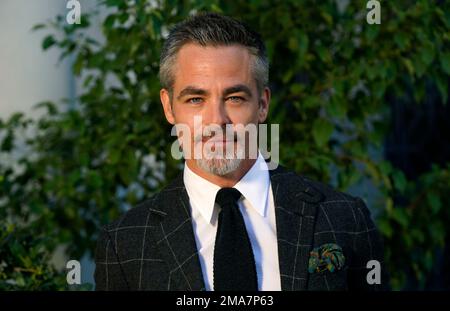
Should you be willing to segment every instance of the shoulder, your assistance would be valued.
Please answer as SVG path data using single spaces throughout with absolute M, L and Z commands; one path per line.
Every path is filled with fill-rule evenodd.
M 372 233 L 376 230 L 370 211 L 362 199 L 360 198 L 338 190 L 326 184 L 302 177 L 311 187 L 314 187 L 323 194 L 323 199 L 317 204 L 317 222 L 316 224 L 318 232 L 323 231 L 334 231 L 330 234 L 334 236 L 340 234 L 351 236 L 356 239 L 366 236 L 369 232 Z
M 145 226 L 147 222 L 147 218 L 148 218 L 152 209 L 153 204 L 154 200 L 157 196 L 156 194 L 149 199 L 148 199 L 138 204 L 127 211 L 118 218 L 103 227 L 103 230 L 111 232 L 112 231 L 120 230 L 122 228 L 127 228 Z
M 326 204 L 341 203 L 337 205 L 355 204 L 358 203 L 361 199 L 348 193 L 339 190 L 335 188 L 328 184 L 318 181 L 309 178 L 304 176 L 299 175 L 303 182 L 307 184 L 311 187 L 320 192 L 322 196 L 321 204 Z
M 324 202 L 337 201 L 345 203 L 351 203 L 360 199 L 347 193 L 340 191 L 333 187 L 328 184 L 315 180 L 282 166 L 278 166 L 275 170 L 270 173 L 272 181 L 276 181 L 278 184 L 278 181 L 283 180 L 283 185 L 289 185 L 290 191 L 317 192 L 317 195 L 320 196 L 320 202 Z
M 351 222 L 358 222 L 358 219 L 364 215 L 369 215 L 370 213 L 366 205 L 362 199 L 339 190 L 323 182 L 318 181 L 302 175 L 296 172 L 279 166 L 272 174 L 272 178 L 275 180 L 280 178 L 285 180 L 284 183 L 288 185 L 290 191 L 298 193 L 297 196 L 307 202 L 316 204 L 318 208 L 318 214 L 325 214 L 330 218 L 334 217 L 343 218 Z
M 149 198 L 144 200 L 127 211 L 117 219 L 103 227 L 105 231 L 113 231 L 120 230 L 121 228 L 144 227 L 149 225 L 149 223 L 156 219 L 157 220 L 166 215 L 165 207 L 169 205 L 179 194 L 179 191 L 183 189 L 182 180 L 180 185 L 180 175 L 176 178 L 160 191 L 154 194 Z

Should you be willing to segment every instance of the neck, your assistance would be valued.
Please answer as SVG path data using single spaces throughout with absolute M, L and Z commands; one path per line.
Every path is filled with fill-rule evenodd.
M 250 169 L 256 161 L 256 159 L 244 159 L 240 164 L 238 168 L 234 171 L 222 176 L 212 174 L 201 169 L 196 163 L 194 159 L 190 159 L 185 162 L 192 171 L 199 176 L 222 188 L 227 187 L 232 187 L 239 182 L 239 181 Z

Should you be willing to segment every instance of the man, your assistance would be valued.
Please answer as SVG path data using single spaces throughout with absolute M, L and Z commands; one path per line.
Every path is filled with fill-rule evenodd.
M 204 13 L 192 17 L 176 26 L 170 33 L 163 48 L 160 62 L 161 100 L 166 119 L 171 124 L 192 130 L 189 134 L 178 132 L 185 159 L 184 172 L 157 195 L 129 211 L 119 219 L 102 230 L 97 246 L 95 279 L 97 290 L 364 290 L 379 290 L 388 287 L 384 266 L 381 240 L 362 200 L 336 191 L 322 184 L 307 179 L 280 166 L 271 171 L 259 152 L 256 157 L 250 157 L 251 150 L 245 140 L 239 139 L 243 126 L 260 124 L 266 120 L 270 102 L 270 91 L 268 87 L 268 63 L 264 45 L 258 35 L 236 20 L 212 13 Z M 231 126 L 232 134 L 225 137 L 216 133 Z M 194 154 L 198 144 L 209 144 L 209 148 L 200 149 L 200 156 Z M 373 272 L 366 268 L 368 261 L 376 260 Z M 200 117 L 200 135 L 191 133 L 199 128 L 194 119 Z

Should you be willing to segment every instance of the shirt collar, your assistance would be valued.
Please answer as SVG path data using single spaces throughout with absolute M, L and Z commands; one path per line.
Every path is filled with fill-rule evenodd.
M 254 164 L 250 169 L 241 179 L 234 187 L 235 188 L 240 191 L 243 196 L 247 199 L 252 207 L 263 217 L 265 217 L 266 211 L 266 205 L 270 183 L 270 179 L 267 165 L 260 152 L 257 159 Z
M 270 179 L 267 165 L 259 151 L 257 160 L 250 169 L 233 188 L 239 190 L 244 197 L 257 212 L 264 218 L 266 214 L 266 205 L 270 183 Z M 220 189 L 220 187 L 201 177 L 195 173 L 185 164 L 183 174 L 184 182 L 192 207 L 198 210 L 204 219 L 210 224 L 213 213 L 216 194 Z

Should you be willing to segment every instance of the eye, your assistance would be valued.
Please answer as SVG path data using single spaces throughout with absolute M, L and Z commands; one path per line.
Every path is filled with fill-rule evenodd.
M 231 96 L 226 99 L 234 103 L 241 103 L 245 101 L 245 98 L 238 96 Z
M 191 98 L 187 100 L 187 103 L 193 104 L 197 104 L 201 103 L 203 99 L 199 97 L 194 97 L 196 98 Z

